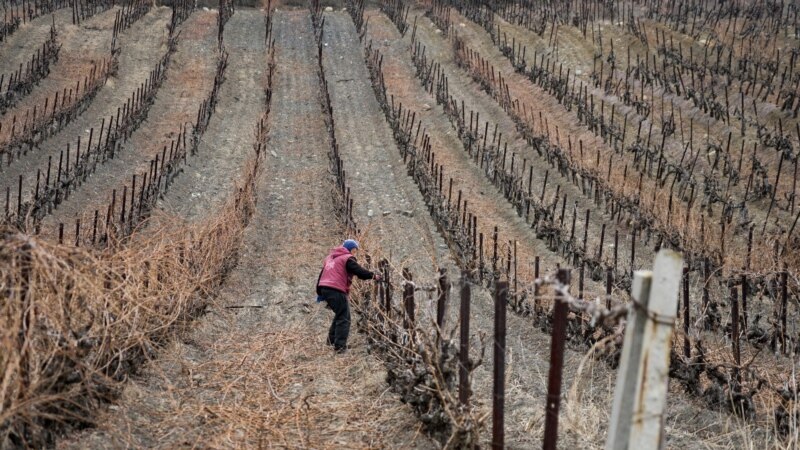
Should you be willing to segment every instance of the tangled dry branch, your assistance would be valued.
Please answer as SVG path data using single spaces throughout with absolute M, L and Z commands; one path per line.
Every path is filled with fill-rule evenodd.
M 104 249 L 76 248 L 58 245 L 10 230 L 0 232 L 0 349 L 0 446 L 41 446 L 54 442 L 54 426 L 87 423 L 98 402 L 113 398 L 119 391 L 120 384 L 161 344 L 167 341 L 193 317 L 203 311 L 207 298 L 219 285 L 234 263 L 243 231 L 254 209 L 255 179 L 259 172 L 260 153 L 255 153 L 232 199 L 214 216 L 201 223 L 188 225 L 159 217 L 159 229 L 134 233 L 128 240 L 113 243 Z

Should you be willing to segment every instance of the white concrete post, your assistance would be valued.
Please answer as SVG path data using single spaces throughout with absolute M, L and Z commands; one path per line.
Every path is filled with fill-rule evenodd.
M 663 443 L 663 413 L 666 403 L 671 343 L 679 293 L 683 262 L 680 254 L 670 250 L 660 250 L 656 257 L 653 271 L 635 271 L 631 297 L 640 306 L 631 308 L 628 316 L 608 436 L 606 450 L 637 450 L 660 449 Z

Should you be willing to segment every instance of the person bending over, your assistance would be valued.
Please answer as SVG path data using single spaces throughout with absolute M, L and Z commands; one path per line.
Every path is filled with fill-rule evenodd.
M 356 255 L 360 245 L 354 240 L 348 239 L 340 246 L 332 249 L 325 259 L 316 285 L 317 301 L 325 301 L 327 305 L 335 314 L 328 333 L 327 344 L 333 346 L 336 352 L 343 353 L 347 348 L 351 319 L 348 296 L 353 276 L 363 280 L 373 279 L 377 281 L 381 280 L 380 274 L 371 272 L 358 264 L 356 260 Z

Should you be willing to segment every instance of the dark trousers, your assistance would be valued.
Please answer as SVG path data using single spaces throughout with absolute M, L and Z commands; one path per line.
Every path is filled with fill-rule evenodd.
M 335 314 L 329 330 L 327 341 L 328 345 L 333 345 L 337 351 L 342 351 L 347 348 L 347 342 L 349 335 L 351 319 L 350 310 L 347 296 L 343 293 L 333 289 L 321 288 L 320 294 L 327 304 L 328 308 L 332 310 Z

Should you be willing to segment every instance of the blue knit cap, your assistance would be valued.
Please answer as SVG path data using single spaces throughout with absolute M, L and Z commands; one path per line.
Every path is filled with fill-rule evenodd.
M 349 251 L 359 248 L 359 246 L 358 242 L 352 239 L 348 239 L 343 242 L 342 246 L 348 250 Z

